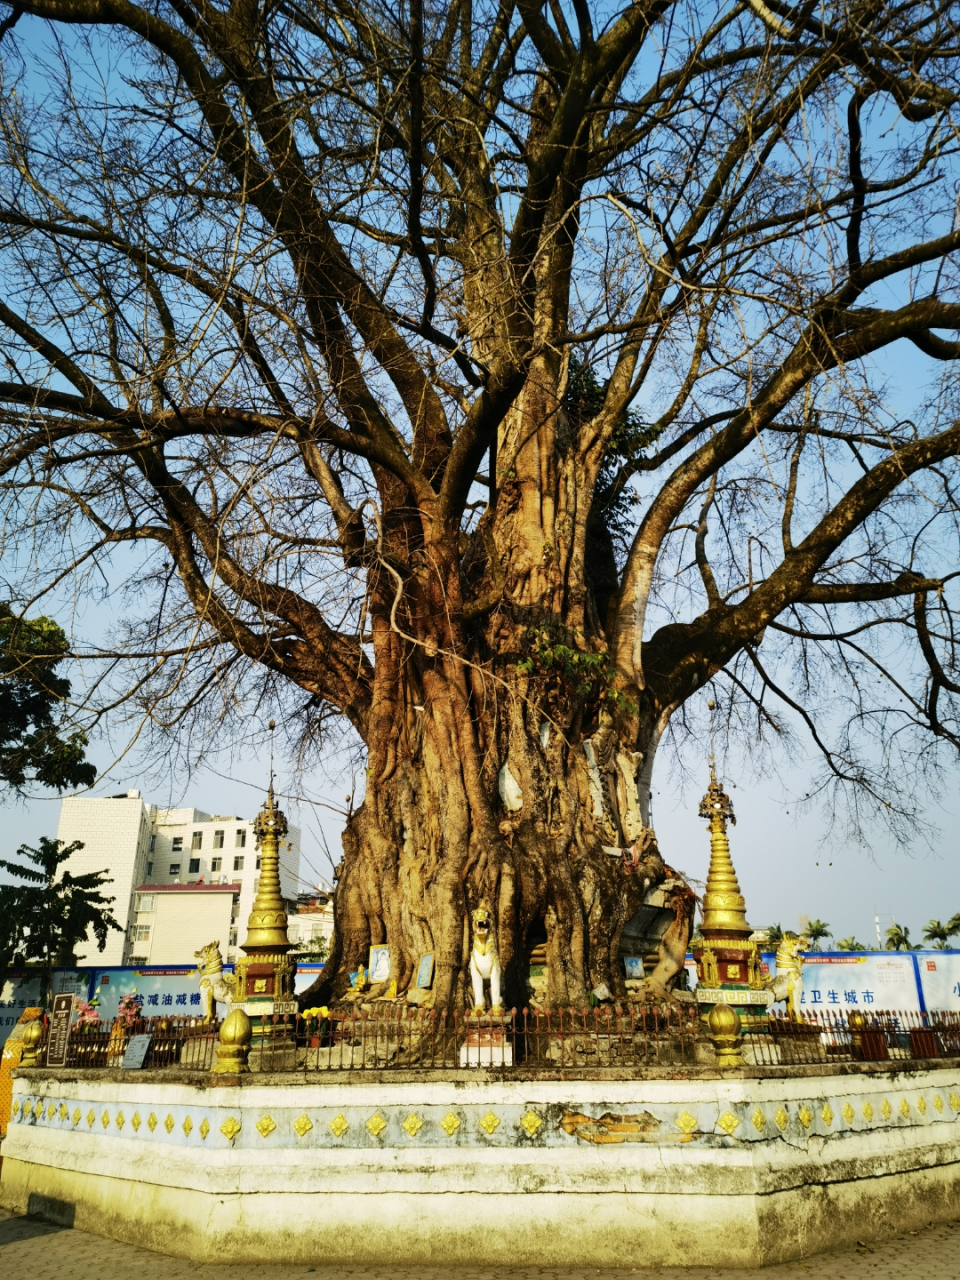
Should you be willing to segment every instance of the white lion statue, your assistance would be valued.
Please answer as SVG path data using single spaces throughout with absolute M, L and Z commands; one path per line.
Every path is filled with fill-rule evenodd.
M 209 1022 L 214 1020 L 216 1013 L 216 1002 L 231 1003 L 235 1000 L 236 980 L 233 974 L 223 974 L 223 961 L 218 940 L 202 947 L 200 951 L 193 953 L 199 962 L 195 976 L 199 977 L 200 981 L 199 985 L 204 1008 L 204 1021 Z
M 809 939 L 803 936 L 784 936 L 779 943 L 776 955 L 776 974 L 764 982 L 765 987 L 773 992 L 776 1000 L 786 1000 L 789 1014 L 799 1019 L 802 1013 L 800 1001 L 803 988 L 802 974 L 803 958 L 800 952 L 810 949 Z
M 470 973 L 473 991 L 474 1012 L 485 1010 L 484 983 L 489 982 L 490 990 L 491 1012 L 502 1012 L 501 995 L 501 973 L 491 908 L 486 902 L 482 902 L 471 914 L 472 926 L 472 946 L 470 958 Z

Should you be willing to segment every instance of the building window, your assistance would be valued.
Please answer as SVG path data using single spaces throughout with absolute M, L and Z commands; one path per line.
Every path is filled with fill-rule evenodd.
M 194 831 L 192 835 L 192 850 L 196 851 L 202 849 L 202 831 Z
M 172 852 L 178 852 L 182 851 L 183 845 L 183 836 L 178 836 L 173 838 L 172 843 Z
M 235 841 L 235 848 L 245 848 L 246 842 L 246 837 L 247 833 L 245 828 L 236 830 Z
M 224 830 L 215 830 L 213 836 L 213 849 L 222 849 L 224 846 L 224 838 L 225 834 Z
M 155 895 L 151 894 L 138 894 L 136 897 L 135 908 L 136 912 L 145 914 L 154 913 L 156 909 L 155 901 L 156 903 Z
M 180 876 L 180 863 L 171 863 L 169 865 L 168 874 L 171 876 Z
M 148 925 L 134 925 L 131 930 L 131 941 L 136 942 L 140 942 L 149 940 L 151 927 Z
M 146 865 L 146 874 L 148 878 L 152 876 L 153 872 L 153 861 L 148 861 Z
M 153 853 L 155 851 L 156 839 L 156 834 L 152 834 L 150 838 L 149 848 L 149 852 Z
M 235 856 L 233 863 L 233 871 L 241 871 L 244 867 L 244 856 Z
M 189 859 L 189 874 L 195 874 L 200 872 L 200 859 Z
M 238 931 L 235 929 L 231 929 L 229 936 L 229 946 L 234 947 L 237 945 L 238 935 Z
M 256 870 L 261 870 L 261 858 L 259 854 L 256 859 Z
M 215 873 L 221 871 L 222 867 L 222 857 L 214 857 L 211 861 L 211 871 Z

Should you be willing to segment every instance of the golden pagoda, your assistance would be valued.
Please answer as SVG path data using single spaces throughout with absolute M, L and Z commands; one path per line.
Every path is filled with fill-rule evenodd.
M 708 819 L 711 844 L 711 860 L 702 904 L 703 920 L 700 930 L 703 942 L 694 948 L 699 980 L 698 1003 L 731 1003 L 750 1011 L 754 1005 L 759 1013 L 772 999 L 764 987 L 758 943 L 751 941 L 752 928 L 746 921 L 745 903 L 731 858 L 726 824 L 736 822 L 731 801 L 717 780 L 712 761 L 710 786 L 700 805 L 699 816 Z
M 270 1016 L 274 1014 L 295 1013 L 297 1008 L 294 991 L 296 960 L 288 954 L 292 945 L 288 938 L 287 917 L 281 892 L 279 873 L 280 842 L 289 831 L 285 815 L 275 804 L 272 773 L 267 798 L 254 824 L 261 873 L 254 902 L 248 920 L 248 934 L 240 949 L 246 954 L 236 963 L 235 1001 L 243 1003 L 249 1016 Z

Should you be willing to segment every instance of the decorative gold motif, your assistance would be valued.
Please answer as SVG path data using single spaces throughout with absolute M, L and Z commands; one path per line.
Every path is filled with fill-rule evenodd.
M 543 1120 L 538 1114 L 529 1109 L 520 1120 L 520 1126 L 527 1135 L 532 1138 L 543 1125 Z
M 784 1107 L 780 1106 L 775 1114 L 774 1119 L 781 1132 L 785 1130 L 789 1121 L 789 1116 Z
M 210 1131 L 210 1125 L 208 1119 L 204 1117 L 199 1127 L 199 1131 L 202 1139 L 205 1140 Z
M 93 1109 L 91 1108 L 87 1115 L 87 1119 L 88 1127 L 92 1128 L 95 1122 L 96 1117 Z
M 75 1126 L 79 1124 L 79 1123 L 82 1118 L 82 1114 L 79 1108 L 75 1108 L 74 1113 L 73 1111 L 72 1121 Z
M 949 1100 L 951 1109 L 955 1112 L 960 1112 L 960 1097 L 955 1092 L 951 1092 L 950 1098 Z
M 889 1119 L 892 1113 L 892 1107 L 890 1103 L 887 1099 L 884 1099 L 880 1108 L 882 1116 L 887 1120 Z
M 256 1128 L 263 1138 L 265 1139 L 276 1129 L 277 1125 L 269 1115 L 264 1115 L 257 1123 Z
M 688 1112 L 686 1110 L 676 1118 L 675 1123 L 678 1128 L 683 1132 L 689 1134 L 698 1128 L 698 1120 Z
M 69 1116 L 69 1111 L 65 1103 L 61 1103 L 59 1114 L 61 1121 L 67 1120 Z
M 596 1144 L 614 1144 L 652 1141 L 661 1130 L 661 1122 L 647 1110 L 638 1114 L 622 1114 L 607 1112 L 597 1118 L 564 1108 L 559 1123 L 562 1131 L 578 1139 Z
M 365 1126 L 372 1136 L 376 1138 L 380 1135 L 387 1126 L 387 1123 L 378 1112 L 367 1120 Z
M 708 1034 L 715 1051 L 717 1066 L 721 1069 L 744 1067 L 741 1038 L 742 1026 L 740 1015 L 736 1009 L 725 1003 L 718 1003 L 711 1008 L 707 1018 Z
M 12 1115 L 16 1118 L 18 1117 L 21 1109 L 19 1099 L 14 1099 L 12 1106 Z
M 804 1103 L 798 1111 L 798 1118 L 805 1129 L 809 1129 L 814 1117 L 812 1112 Z
M 847 1101 L 842 1108 L 842 1115 L 847 1124 L 849 1125 L 853 1123 L 855 1117 L 855 1113 L 852 1105 Z
M 871 1123 L 874 1116 L 874 1109 L 869 1101 L 865 1101 L 862 1108 L 862 1113 L 865 1119 L 869 1123 Z
M 460 1118 L 450 1111 L 440 1123 L 440 1127 L 447 1133 L 448 1137 L 452 1137 L 455 1131 L 460 1127 L 461 1123 Z
M 47 1112 L 47 1116 L 49 1120 L 53 1119 L 57 1112 L 57 1106 L 52 1102 L 48 1105 Z
M 158 1121 L 156 1114 L 151 1111 L 147 1123 L 151 1133 L 155 1131 Z
M 909 1117 L 910 1109 L 908 1101 L 904 1098 L 902 1098 L 898 1108 L 901 1114 L 905 1119 Z
M 349 1127 L 349 1123 L 342 1114 L 338 1114 L 328 1125 L 336 1138 L 342 1137 Z
M 110 1120 L 109 1112 L 105 1109 L 101 1116 L 101 1124 L 105 1130 L 109 1126 Z
M 821 1117 L 825 1125 L 829 1127 L 833 1124 L 834 1114 L 828 1103 L 825 1103 L 821 1111 Z
M 740 1120 L 728 1110 L 723 1113 L 719 1118 L 717 1122 L 718 1126 L 731 1136 L 740 1123 Z
M 248 1060 L 252 1036 L 252 1024 L 242 1005 L 236 1004 L 227 1015 L 221 1025 L 216 1050 L 217 1057 L 211 1074 L 235 1075 L 249 1073 Z
M 304 1114 L 299 1117 L 293 1124 L 293 1128 L 298 1137 L 303 1137 L 314 1127 L 309 1118 Z
M 926 1114 L 927 1104 L 925 1099 L 922 1095 L 919 1096 L 915 1105 L 918 1112 L 922 1115 Z
M 501 1122 L 499 1117 L 496 1116 L 492 1111 L 488 1111 L 479 1121 L 479 1125 L 487 1134 L 491 1136 L 499 1126 Z
M 232 1141 L 241 1130 L 242 1126 L 234 1117 L 228 1117 L 220 1127 L 220 1132 L 224 1134 L 228 1141 Z
M 125 1122 L 125 1118 L 123 1113 L 121 1109 L 117 1114 L 115 1122 L 118 1130 L 122 1130 Z
M 33 1109 L 33 1113 L 36 1119 L 40 1119 L 43 1113 L 44 1107 L 42 1099 L 38 1099 Z
M 191 1118 L 188 1114 L 184 1120 L 182 1125 L 182 1129 L 186 1137 L 188 1138 L 193 1128 L 193 1123 Z
M 933 1104 L 938 1114 L 942 1113 L 944 1105 L 943 1101 L 939 1094 L 934 1095 Z
M 139 1112 L 135 1112 L 131 1119 L 131 1124 L 135 1132 L 138 1132 L 142 1122 Z
M 762 1110 L 758 1107 L 753 1114 L 751 1118 L 753 1124 L 758 1133 L 761 1133 L 765 1127 L 766 1123 L 766 1118 Z
M 423 1125 L 423 1120 L 412 1112 L 403 1122 L 402 1127 L 412 1139 L 416 1137 Z
M 164 1122 L 164 1127 L 169 1135 L 170 1134 L 175 1125 L 174 1117 L 169 1112 Z

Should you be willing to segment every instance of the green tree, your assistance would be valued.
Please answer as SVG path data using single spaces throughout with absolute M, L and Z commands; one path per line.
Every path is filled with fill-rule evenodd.
M 827 937 L 831 936 L 829 924 L 818 919 L 810 920 L 809 925 L 805 931 L 811 942 L 811 949 L 817 951 L 821 950 L 820 942 Z
M 886 949 L 891 950 L 909 950 L 913 949 L 910 942 L 909 933 L 909 929 L 894 922 L 886 931 Z
M 960 913 L 952 916 L 946 923 L 946 929 L 949 938 L 960 933 Z
M 85 846 L 79 840 L 65 846 L 63 842 L 42 837 L 39 849 L 22 844 L 16 854 L 27 862 L 0 859 L 0 867 L 26 883 L 0 884 L 0 989 L 10 968 L 27 964 L 40 964 L 43 974 L 42 989 L 45 1001 L 49 1000 L 53 969 L 74 965 L 76 946 L 92 932 L 100 951 L 104 950 L 109 930 L 123 931 L 109 909 L 115 899 L 99 892 L 104 884 L 111 883 L 105 872 L 93 872 L 75 876 L 60 867 L 76 852 Z
M 321 935 L 300 943 L 294 953 L 298 960 L 313 963 L 326 963 L 330 952 L 329 940 Z
M 923 929 L 923 940 L 932 944 L 935 949 L 947 949 L 950 934 L 949 923 L 945 925 L 936 919 L 931 919 Z
M 867 949 L 852 935 L 846 938 L 835 941 L 836 949 L 842 951 L 859 951 Z
M 775 923 L 767 928 L 767 933 L 770 944 L 777 945 L 783 940 L 783 931 L 780 923 Z
M 65 634 L 57 624 L 43 615 L 34 619 L 18 618 L 7 603 L 0 602 L 0 784 L 20 792 L 29 781 L 62 791 L 69 787 L 92 785 L 97 769 L 84 759 L 88 736 L 78 729 L 64 731 L 64 706 L 71 693 L 70 682 L 55 673 L 69 647 Z

